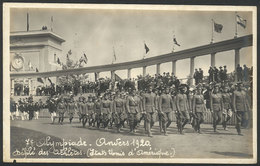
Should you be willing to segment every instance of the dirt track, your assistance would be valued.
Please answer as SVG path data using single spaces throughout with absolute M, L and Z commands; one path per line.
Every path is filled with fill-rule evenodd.
M 71 124 L 67 123 L 68 119 L 65 119 L 65 125 L 51 124 L 49 119 L 38 119 L 40 120 L 24 121 L 19 120 L 15 121 L 11 121 L 11 126 L 28 129 L 35 131 L 43 132 L 47 136 L 52 136 L 67 140 L 68 141 L 80 141 L 78 140 L 86 141 L 87 146 L 79 146 L 77 148 L 83 151 L 83 155 L 94 158 L 102 157 L 108 158 L 112 157 L 121 158 L 130 157 L 126 154 L 133 150 L 133 158 L 139 157 L 144 158 L 162 158 L 166 157 L 168 158 L 172 157 L 177 158 L 252 158 L 252 129 L 242 129 L 243 136 L 238 136 L 234 127 L 235 126 L 228 126 L 229 131 L 224 131 L 220 125 L 218 132 L 214 133 L 211 125 L 206 124 L 201 126 L 203 134 L 199 134 L 194 132 L 190 125 L 187 125 L 184 135 L 177 134 L 176 124 L 174 122 L 169 129 L 168 136 L 165 136 L 160 133 L 158 129 L 158 123 L 156 123 L 152 130 L 154 136 L 151 138 L 147 137 L 142 126 L 142 124 L 134 135 L 128 133 L 128 128 L 123 129 L 122 133 L 117 133 L 115 129 L 103 130 L 105 129 L 87 128 L 82 128 L 77 119 Z M 11 130 L 11 140 L 19 137 L 19 133 L 15 132 Z M 168 152 L 170 155 L 156 155 L 163 152 Z M 154 151 L 155 155 L 147 154 L 150 151 Z M 127 155 L 124 156 L 118 156 L 123 153 Z M 106 141 L 108 145 L 104 145 L 104 141 Z M 15 140 L 13 145 L 10 146 L 16 146 Z M 27 138 L 31 138 L 28 134 Z M 115 145 L 111 145 L 112 141 Z M 126 145 L 127 141 L 130 145 Z

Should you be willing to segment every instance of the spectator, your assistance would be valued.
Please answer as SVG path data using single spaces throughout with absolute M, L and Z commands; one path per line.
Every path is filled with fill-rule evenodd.
M 212 66 L 211 66 L 209 70 L 208 69 L 209 77 L 209 83 L 214 81 L 214 70 Z
M 223 79 L 225 83 L 227 80 L 227 69 L 225 64 L 223 71 Z
M 242 81 L 242 74 L 243 70 L 241 66 L 239 65 L 241 64 L 238 64 L 236 69 L 237 79 L 238 83 L 240 81 Z
M 244 63 L 243 67 L 244 67 L 243 71 L 244 81 L 246 81 L 246 83 L 249 79 L 249 69 L 248 68 Z
M 199 73 L 197 69 L 196 68 L 193 76 L 193 77 L 195 80 L 195 84 L 196 86 L 199 82 Z
M 202 82 L 204 76 L 203 75 L 203 71 L 200 67 L 198 72 L 199 74 L 199 83 L 203 83 Z
M 215 68 L 214 66 L 214 73 L 213 71 L 214 75 L 214 80 L 215 82 L 219 82 L 219 71 L 216 66 Z

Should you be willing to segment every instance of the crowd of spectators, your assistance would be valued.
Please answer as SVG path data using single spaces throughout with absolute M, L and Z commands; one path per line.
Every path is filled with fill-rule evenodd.
M 72 91 L 74 95 L 78 95 L 80 93 L 104 93 L 108 89 L 112 90 L 117 89 L 120 91 L 126 91 L 130 88 L 135 88 L 140 91 L 144 91 L 144 90 L 149 84 L 158 89 L 159 89 L 163 86 L 167 86 L 172 87 L 173 85 L 177 89 L 181 82 L 173 73 L 165 72 L 162 74 L 155 74 L 154 76 L 148 75 L 144 76 L 140 75 L 136 78 L 128 79 L 117 79 L 113 81 L 109 78 L 101 78 L 95 81 L 91 81 L 81 82 L 76 79 L 72 83 L 68 83 L 61 85 L 56 85 L 53 83 L 50 85 L 36 87 L 36 96 L 51 96 L 55 95 L 66 94 Z M 235 76 L 237 76 L 237 80 L 247 82 L 252 79 L 252 68 L 248 68 L 245 64 L 243 69 L 238 65 L 236 71 L 232 73 L 228 74 L 226 66 L 220 66 L 219 68 L 215 67 L 212 67 L 208 70 L 209 76 L 205 77 L 201 68 L 195 70 L 193 77 L 195 81 L 195 85 L 201 84 L 220 83 L 231 83 L 235 81 Z M 26 85 L 23 89 L 25 95 L 29 95 L 29 87 Z M 15 95 L 19 96 L 22 93 L 15 89 Z M 189 80 L 187 80 L 187 84 L 189 85 Z

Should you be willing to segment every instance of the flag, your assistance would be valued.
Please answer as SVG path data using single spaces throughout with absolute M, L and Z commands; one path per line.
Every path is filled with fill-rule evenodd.
M 84 54 L 84 59 L 85 57 L 84 61 L 86 65 L 88 61 L 88 59 L 85 53 Z
M 214 30 L 219 33 L 221 33 L 222 29 L 223 29 L 223 25 L 221 24 L 215 23 L 214 21 Z
M 122 81 L 122 78 L 120 77 L 116 74 L 115 75 L 115 81 Z
M 244 28 L 246 28 L 246 24 L 247 20 L 243 19 L 241 16 L 237 15 L 236 14 L 237 21 L 236 19 L 237 23 L 238 24 Z
M 148 46 L 145 44 L 147 43 L 144 43 L 145 51 L 146 49 L 146 55 L 149 51 L 149 49 Z
M 180 45 L 177 41 L 175 37 L 173 39 L 174 44 L 176 44 L 177 46 L 181 46 Z
M 28 64 L 29 69 L 32 69 L 32 65 L 30 60 L 29 59 Z
M 37 78 L 37 81 L 43 84 L 44 83 L 42 79 L 43 78 Z M 39 71 L 36 67 L 36 72 L 40 72 Z
M 60 59 L 58 57 L 57 62 L 57 63 L 61 65 Z
M 114 46 L 113 48 L 113 62 L 117 61 L 116 60 L 116 56 Z
M 50 78 L 48 78 L 48 82 L 49 81 L 51 85 L 53 84 Z
M 72 50 L 69 50 L 68 53 L 70 56 L 72 54 Z
M 84 61 L 83 57 L 82 56 L 79 60 L 80 64 Z
M 29 31 L 29 13 L 27 13 L 27 31 Z

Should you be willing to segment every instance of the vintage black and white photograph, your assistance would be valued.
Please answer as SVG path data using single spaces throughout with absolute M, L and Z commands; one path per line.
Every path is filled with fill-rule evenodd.
M 198 6 L 132 5 L 54 4 L 4 3 L 4 50 L 3 95 L 4 111 L 3 124 L 4 128 L 3 139 L 4 161 L 9 162 L 77 162 L 105 162 L 204 163 L 256 163 L 256 126 L 257 122 L 256 109 L 256 67 L 256 8 L 243 6 Z

